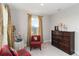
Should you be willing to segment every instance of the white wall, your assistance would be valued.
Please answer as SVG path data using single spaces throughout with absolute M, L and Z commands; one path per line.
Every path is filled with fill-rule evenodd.
M 43 16 L 43 22 L 42 20 L 43 24 L 43 38 L 44 42 L 46 42 L 50 41 L 50 19 L 51 21 L 50 16 Z
M 26 38 L 27 40 L 27 27 L 28 21 L 27 14 L 24 10 L 20 10 L 13 8 L 11 8 L 10 6 L 12 19 L 13 21 L 14 26 L 15 24 L 17 35 L 19 31 L 24 41 L 25 44 L 27 42 Z
M 23 37 L 25 44 L 27 41 L 27 32 L 28 28 L 27 30 L 28 26 L 27 28 L 28 24 L 28 16 L 26 12 L 27 11 L 21 10 L 20 10 L 10 7 L 11 11 L 12 17 L 13 22 L 16 28 L 16 32 L 20 32 L 22 36 L 22 39 Z M 43 41 L 45 42 L 49 41 L 50 37 L 49 28 L 50 27 L 49 24 L 50 17 L 48 16 L 43 16 Z
M 54 29 L 54 26 L 60 24 L 58 23 L 62 22 L 69 28 L 66 30 L 71 31 L 75 31 L 75 51 L 78 55 L 79 53 L 79 4 L 78 4 L 76 5 L 75 5 L 69 8 L 59 12 L 54 15 L 51 16 L 51 22 L 50 20 L 51 24 L 51 29 L 50 27 L 51 30 Z

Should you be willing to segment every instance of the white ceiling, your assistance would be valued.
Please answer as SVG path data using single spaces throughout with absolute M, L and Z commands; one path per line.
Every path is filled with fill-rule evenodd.
M 36 15 L 51 15 L 59 11 L 59 10 L 63 10 L 64 9 L 72 6 L 73 5 L 75 4 L 73 3 L 44 3 L 44 6 L 40 6 L 40 3 L 13 3 L 9 5 L 12 6 L 14 8 L 22 10 L 26 10 L 27 12 L 28 13 Z

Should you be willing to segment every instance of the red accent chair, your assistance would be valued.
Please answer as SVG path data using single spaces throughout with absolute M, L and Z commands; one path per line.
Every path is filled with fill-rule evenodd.
M 33 35 L 31 36 L 30 45 L 30 50 L 33 48 L 37 47 L 40 48 L 41 51 L 41 44 L 42 44 L 41 40 L 41 36 L 39 35 Z
M 0 56 L 31 56 L 31 54 L 24 48 L 18 51 L 15 51 L 12 47 L 11 49 L 8 45 L 4 45 L 0 50 Z

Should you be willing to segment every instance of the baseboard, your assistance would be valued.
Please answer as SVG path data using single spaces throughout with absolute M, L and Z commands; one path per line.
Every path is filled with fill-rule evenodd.
M 79 56 L 79 54 L 76 50 L 75 54 Z
M 44 43 L 48 42 L 52 42 L 49 40 L 45 40 Z

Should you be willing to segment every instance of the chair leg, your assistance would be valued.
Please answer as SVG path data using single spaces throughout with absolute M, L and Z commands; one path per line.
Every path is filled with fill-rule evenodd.
M 32 48 L 30 46 L 30 52 Z
M 41 51 L 41 46 L 40 49 Z

